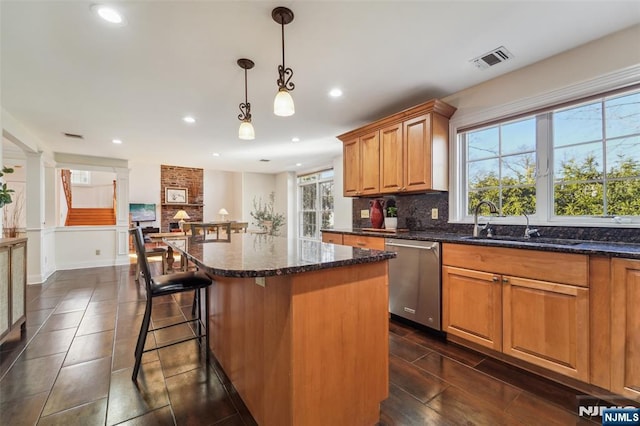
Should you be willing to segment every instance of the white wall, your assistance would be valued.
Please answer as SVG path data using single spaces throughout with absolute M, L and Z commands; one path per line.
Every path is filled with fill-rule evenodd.
M 295 172 L 284 172 L 276 175 L 275 180 L 275 201 L 274 205 L 275 211 L 284 213 L 286 222 L 285 226 L 280 230 L 280 235 L 284 237 L 297 237 L 297 178 Z
M 334 212 L 335 216 L 334 221 L 334 229 L 352 229 L 352 198 L 344 197 L 343 194 L 343 156 L 334 158 L 333 162 L 334 176 Z
M 271 174 L 257 173 L 242 173 L 242 215 L 243 221 L 249 222 L 249 227 L 252 229 L 257 229 L 250 214 L 253 209 L 254 198 L 257 204 L 262 199 L 263 205 L 269 202 L 269 197 L 271 193 L 276 191 L 276 182 L 275 175 Z M 283 211 L 278 211 L 281 213 L 287 213 Z
M 640 64 L 640 50 L 638 46 L 640 38 L 640 24 L 562 53 L 496 78 L 445 97 L 444 101 L 457 108 L 452 120 L 464 116 L 468 116 L 484 112 L 488 109 L 556 90 Z
M 57 229 L 55 241 L 55 256 L 56 268 L 60 270 L 75 269 L 100 266 L 110 266 L 115 264 L 115 255 L 117 251 L 117 235 L 118 231 L 112 227 L 65 227 Z
M 160 227 L 161 201 L 161 186 L 160 181 L 161 169 L 159 164 L 153 164 L 130 162 L 129 187 L 129 203 L 156 204 L 156 221 L 152 222 L 145 222 L 144 226 Z
M 230 214 L 225 219 L 230 220 L 242 221 L 242 210 L 235 205 L 235 197 L 239 198 L 234 186 L 235 175 L 240 173 L 212 170 L 204 170 L 203 186 L 204 192 L 204 207 L 203 218 L 204 222 L 221 220 L 221 218 L 218 212 L 221 208 L 225 208 Z

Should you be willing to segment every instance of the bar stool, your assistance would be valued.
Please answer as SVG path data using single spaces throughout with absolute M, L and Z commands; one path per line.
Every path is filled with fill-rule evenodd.
M 147 297 L 144 315 L 134 354 L 136 359 L 131 380 L 136 381 L 141 363 L 142 355 L 146 352 L 196 339 L 205 339 L 206 360 L 209 361 L 209 328 L 208 324 L 209 306 L 208 287 L 212 284 L 212 280 L 202 271 L 191 271 L 165 275 L 151 276 L 148 261 L 145 255 L 145 249 L 142 231 L 140 226 L 129 230 L 133 237 L 138 259 L 138 264 L 141 273 L 144 278 Z M 149 330 L 152 308 L 152 298 L 186 291 L 195 291 L 194 303 L 197 307 L 197 317 L 192 319 Z M 143 349 L 148 332 L 197 321 L 197 335 L 147 350 Z M 202 290 L 204 291 L 205 316 L 204 325 L 201 316 L 200 302 L 202 298 L 196 295 Z M 201 326 L 205 328 L 204 333 Z
M 152 248 L 145 248 L 144 254 L 147 259 L 151 257 L 161 257 L 162 267 L 162 273 L 163 275 L 167 273 L 168 266 L 167 261 L 167 247 L 154 247 Z M 139 261 L 137 262 L 135 280 L 138 281 L 140 277 L 141 270 Z

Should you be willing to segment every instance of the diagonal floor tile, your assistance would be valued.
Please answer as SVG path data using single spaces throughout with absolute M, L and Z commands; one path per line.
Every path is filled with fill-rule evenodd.
M 4 402 L 51 390 L 63 361 L 65 354 L 63 353 L 40 358 L 25 360 L 21 357 L 10 369 L 0 382 L 0 402 Z
M 116 317 L 115 312 L 111 313 L 101 314 L 90 316 L 85 315 L 79 327 L 78 328 L 77 335 L 84 335 L 106 331 L 115 329 Z
M 42 415 L 45 416 L 103 398 L 107 397 L 109 389 L 111 361 L 111 357 L 99 359 L 62 368 L 52 390 Z
M 50 392 L 46 391 L 23 398 L 0 404 L 0 421 L 3 425 L 20 426 L 31 426 L 36 424 L 41 411 Z
M 441 415 L 431 408 L 423 404 L 412 396 L 395 385 L 391 384 L 389 390 L 389 396 L 381 405 L 380 426 L 402 425 L 411 426 L 436 425 L 443 426 L 458 424 Z
M 417 367 L 391 354 L 389 360 L 389 376 L 390 382 L 396 385 L 408 393 L 421 402 L 426 402 L 445 389 L 449 384 Z
M 106 331 L 106 332 L 90 334 L 85 336 L 76 336 L 73 341 L 65 359 L 64 367 L 96 359 L 108 357 L 112 356 L 113 346 L 113 341 L 114 331 Z
M 197 424 L 200 419 L 205 418 L 211 424 L 237 413 L 225 389 L 219 381 L 210 379 L 211 369 L 199 368 L 185 373 L 179 374 L 166 379 L 166 383 L 177 424 Z
M 49 318 L 44 324 L 40 332 L 44 332 L 78 327 L 81 321 L 84 314 L 84 311 L 75 311 L 77 312 L 72 312 L 60 314 L 52 314 Z
M 67 329 L 46 332 L 38 332 L 25 350 L 23 355 L 26 360 L 58 353 L 66 352 L 70 346 L 76 331 L 75 327 Z
M 166 406 L 152 411 L 143 415 L 121 423 L 117 426 L 172 426 L 175 424 L 172 412 L 169 406 Z M 245 426 L 242 422 L 238 426 Z
M 93 426 L 101 426 L 105 424 L 106 411 L 107 405 L 107 397 L 99 400 L 73 408 L 48 416 L 42 417 L 38 423 L 38 426 L 68 426 L 72 425 Z
M 107 425 L 113 425 L 134 418 L 169 404 L 169 399 L 160 363 L 156 361 L 145 365 L 138 375 L 137 383 L 132 381 L 131 377 L 133 369 L 129 368 L 113 372 L 111 376 L 111 384 L 109 394 L 109 405 L 107 417 Z

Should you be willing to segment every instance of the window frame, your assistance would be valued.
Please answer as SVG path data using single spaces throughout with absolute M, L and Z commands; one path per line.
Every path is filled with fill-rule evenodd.
M 306 240 L 321 241 L 322 217 L 322 194 L 320 188 L 322 184 L 329 182 L 333 184 L 332 196 L 334 197 L 334 207 L 331 211 L 335 213 L 335 171 L 333 168 L 329 168 L 315 172 L 297 176 L 297 188 L 298 198 L 297 211 L 298 217 L 297 236 L 299 239 Z M 316 189 L 316 206 L 315 210 L 308 210 L 303 209 L 303 195 L 302 186 L 315 185 Z M 304 222 L 303 217 L 305 212 L 308 212 L 313 211 L 316 213 L 316 235 L 312 237 L 303 236 L 302 233 Z M 315 176 L 315 180 L 312 182 L 300 182 L 300 179 L 308 176 Z M 327 177 L 322 177 L 323 173 L 331 172 L 331 176 Z
M 556 216 L 553 210 L 553 146 L 545 142 L 550 136 L 545 132 L 551 132 L 551 126 L 543 121 L 548 119 L 550 111 L 587 102 L 589 98 L 599 98 L 612 96 L 617 92 L 631 91 L 640 88 L 637 78 L 640 66 L 637 66 L 550 92 L 476 112 L 453 116 L 449 123 L 450 139 L 450 166 L 449 223 L 473 223 L 473 215 L 466 213 L 467 182 L 466 167 L 466 154 L 463 140 L 459 137 L 460 133 L 547 112 L 544 119 L 537 121 L 536 158 L 536 214 L 530 217 L 531 224 L 546 226 L 585 226 L 608 227 L 636 227 L 640 221 L 640 216 L 622 216 L 620 221 L 610 217 Z M 524 224 L 525 218 L 517 216 L 492 217 L 491 222 L 498 224 Z

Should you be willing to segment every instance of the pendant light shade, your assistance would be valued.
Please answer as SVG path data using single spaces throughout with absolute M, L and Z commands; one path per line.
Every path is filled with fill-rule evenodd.
M 240 124 L 239 131 L 239 138 L 243 140 L 251 140 L 255 139 L 255 133 L 254 128 L 251 122 L 249 121 L 244 121 Z
M 282 45 L 282 64 L 278 66 L 278 72 L 279 76 L 277 83 L 279 89 L 274 101 L 274 114 L 278 116 L 290 116 L 295 113 L 295 109 L 293 99 L 291 96 L 290 91 L 294 90 L 295 86 L 291 81 L 293 70 L 285 66 L 285 60 L 284 25 L 288 24 L 293 21 L 294 16 L 292 11 L 285 7 L 276 7 L 272 12 L 272 17 L 274 21 L 281 25 Z
M 251 140 L 255 139 L 255 132 L 251 120 L 251 106 L 248 101 L 247 86 L 247 70 L 254 67 L 254 62 L 248 59 L 243 58 L 238 60 L 237 62 L 240 67 L 244 69 L 245 79 L 245 102 L 240 104 L 239 108 L 241 112 L 238 116 L 238 118 L 241 122 L 238 135 L 241 140 Z
M 275 98 L 274 103 L 274 111 L 275 115 L 280 116 L 292 116 L 295 112 L 295 108 L 292 96 L 290 94 L 285 88 L 279 90 Z

